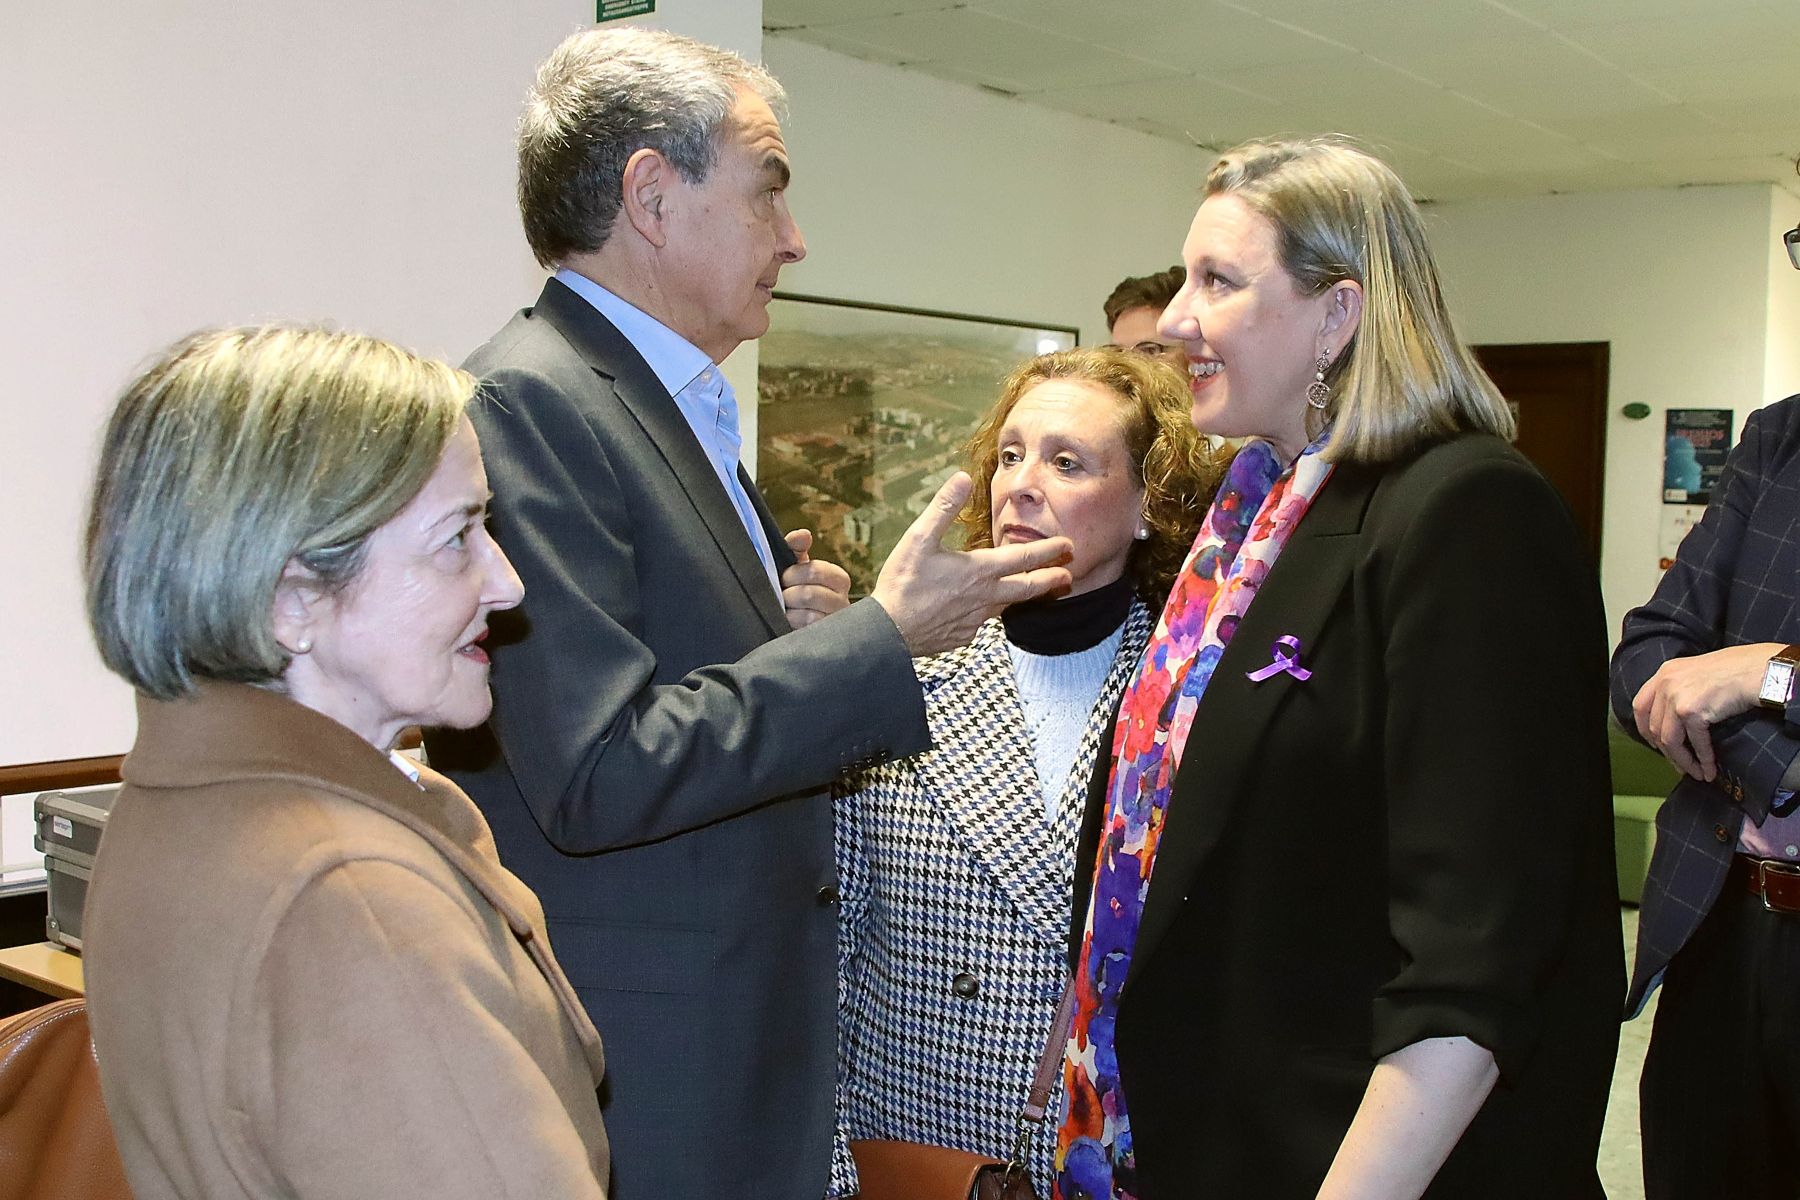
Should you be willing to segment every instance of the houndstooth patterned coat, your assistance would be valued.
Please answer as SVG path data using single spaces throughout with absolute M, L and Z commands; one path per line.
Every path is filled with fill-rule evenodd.
M 1005 1159 L 1064 985 L 1074 853 L 1096 754 L 1110 745 L 1111 717 L 1152 630 L 1153 614 L 1134 598 L 1114 662 L 1097 696 L 1059 802 L 1055 824 L 1049 827 L 1001 623 L 989 620 L 967 647 L 917 662 L 934 749 L 845 779 L 836 800 L 836 847 L 842 904 L 839 945 L 839 1135 L 831 1174 L 834 1196 L 855 1192 L 846 1138 L 892 1138 L 955 1146 Z M 1035 1142 L 1029 1166 L 1039 1196 L 1049 1196 L 1060 1081 L 1050 1104 L 1051 1125 Z

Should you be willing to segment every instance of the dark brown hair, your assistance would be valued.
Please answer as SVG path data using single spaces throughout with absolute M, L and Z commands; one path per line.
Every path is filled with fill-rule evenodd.
M 1185 282 L 1186 272 L 1183 266 L 1177 265 L 1162 271 L 1144 276 L 1127 278 L 1116 286 L 1103 305 L 1106 327 L 1109 331 L 1123 313 L 1139 308 L 1150 308 L 1160 314 L 1174 298 Z

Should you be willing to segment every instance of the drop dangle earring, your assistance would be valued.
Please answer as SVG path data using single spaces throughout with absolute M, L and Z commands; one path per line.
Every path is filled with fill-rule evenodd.
M 1330 396 L 1330 388 L 1324 379 L 1324 372 L 1330 365 L 1330 357 L 1322 352 L 1317 361 L 1314 381 L 1306 387 L 1306 403 L 1315 410 L 1325 410 Z

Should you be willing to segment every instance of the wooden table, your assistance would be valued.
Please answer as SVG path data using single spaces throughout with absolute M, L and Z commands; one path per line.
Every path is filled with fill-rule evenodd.
M 0 978 L 10 979 L 54 998 L 63 999 L 84 996 L 83 968 L 80 957 L 59 945 L 48 942 L 31 944 L 0 949 Z

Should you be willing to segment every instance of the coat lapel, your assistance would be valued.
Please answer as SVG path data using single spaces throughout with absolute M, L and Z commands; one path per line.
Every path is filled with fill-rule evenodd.
M 793 552 L 786 544 L 783 531 L 764 497 L 746 470 L 740 463 L 737 474 L 740 485 L 744 487 L 769 543 L 774 561 L 777 578 L 781 577 L 787 568 L 795 564 L 796 560 Z
M 420 767 L 421 795 L 448 819 L 442 823 L 464 827 L 467 834 L 446 839 L 437 831 L 438 822 L 429 822 L 425 828 L 402 813 L 389 813 L 427 837 L 505 917 L 515 937 L 544 977 L 579 1040 L 597 1086 L 604 1076 L 605 1058 L 600 1038 L 581 1000 L 555 958 L 547 938 L 545 918 L 538 898 L 522 881 L 500 863 L 492 834 L 472 802 L 451 781 L 426 767 Z
M 788 631 L 785 612 L 732 501 L 722 487 L 707 455 L 672 399 L 643 358 L 605 317 L 563 284 L 552 278 L 547 282 L 532 313 L 548 321 L 599 375 L 608 380 L 622 405 L 640 425 L 665 462 L 704 527 L 774 637 Z M 746 488 L 767 528 L 772 523 L 755 487 Z M 780 571 L 786 549 L 778 534 L 770 539 Z
M 200 681 L 192 697 L 171 702 L 138 697 L 139 736 L 123 772 L 127 782 L 140 788 L 192 787 L 237 780 L 286 779 L 376 811 L 419 836 L 495 908 L 548 983 L 578 1037 L 597 1084 L 604 1074 L 604 1055 L 598 1035 L 548 945 L 542 908 L 534 892 L 501 864 L 490 828 L 474 803 L 449 780 L 423 765 L 416 785 L 386 757 L 338 723 L 277 693 L 246 684 Z
M 1074 851 L 1085 807 L 1089 771 L 1082 767 L 1108 751 L 1117 698 L 1134 671 L 1150 630 L 1151 616 L 1143 604 L 1134 602 L 1116 655 L 1080 739 L 1053 821 L 1047 824 L 1045 806 L 1002 626 L 997 620 L 985 624 L 967 649 L 920 663 L 920 679 L 936 728 L 970 733 L 945 738 L 929 752 L 912 760 L 924 795 L 962 839 L 981 870 L 990 877 L 1036 935 L 1048 944 L 1058 945 L 1066 935 Z M 970 804 L 971 794 L 993 797 L 990 804 Z
M 982 873 L 990 878 L 1034 932 L 1052 942 L 1060 936 L 1062 906 L 1055 902 L 1068 867 L 1060 862 L 1053 828 L 1046 825 L 1045 807 L 1001 626 L 996 619 L 983 625 L 969 647 L 920 663 L 920 680 L 934 729 L 949 731 L 930 751 L 913 760 L 925 798 L 955 831 Z M 974 797 L 986 797 L 986 803 L 970 803 Z
M 1293 689 L 1309 686 L 1284 672 L 1255 683 L 1245 677 L 1271 662 L 1275 640 L 1291 635 L 1300 641 L 1304 666 L 1324 637 L 1345 636 L 1350 630 L 1331 628 L 1330 617 L 1337 612 L 1362 549 L 1362 522 L 1382 472 L 1345 463 L 1335 470 L 1281 554 L 1225 650 L 1194 717 L 1195 739 L 1189 744 L 1178 772 L 1127 978 L 1129 984 L 1178 913 L 1188 886 L 1217 846 L 1235 805 L 1247 794 L 1245 779 L 1259 754 L 1264 733 L 1278 718 Z

